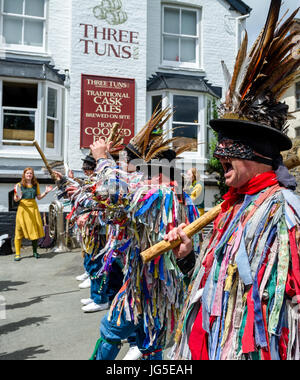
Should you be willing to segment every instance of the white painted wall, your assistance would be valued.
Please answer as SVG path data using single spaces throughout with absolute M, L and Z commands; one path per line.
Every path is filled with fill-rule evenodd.
M 69 162 L 71 167 L 75 169 L 79 169 L 82 163 L 81 159 L 85 153 L 80 151 L 80 133 L 81 89 L 81 75 L 84 74 L 135 79 L 136 92 L 135 123 L 136 130 L 144 125 L 146 114 L 145 106 L 146 98 L 147 25 L 147 12 L 146 1 L 134 0 L 122 0 L 122 9 L 128 14 L 128 20 L 124 24 L 112 26 L 105 20 L 99 20 L 94 17 L 93 11 L 93 7 L 99 5 L 100 0 L 91 0 L 87 2 L 83 2 L 79 0 L 72 0 L 72 27 L 70 75 L 71 75 L 69 134 L 68 147 L 69 145 Z M 89 24 L 97 27 L 97 30 L 103 30 L 100 28 L 112 28 L 118 31 L 120 30 L 133 31 L 138 33 L 139 48 L 138 59 L 121 59 L 116 57 L 98 56 L 94 51 L 92 46 L 89 50 L 89 54 L 84 54 L 85 43 L 80 41 L 84 36 L 84 27 L 80 26 L 80 23 Z M 91 28 L 89 28 L 88 39 L 95 41 Z
M 161 70 L 172 72 L 172 70 L 161 67 L 161 8 L 162 0 L 122 0 L 122 9 L 128 14 L 128 19 L 125 24 L 111 26 L 106 20 L 96 19 L 93 13 L 93 8 L 100 4 L 100 0 L 90 0 L 86 1 L 76 0 L 48 0 L 47 52 L 56 69 L 63 73 L 66 69 L 70 70 L 70 88 L 69 99 L 65 99 L 65 105 L 64 125 L 66 129 L 69 125 L 66 144 L 70 167 L 79 170 L 86 152 L 80 149 L 81 84 L 81 74 L 128 78 L 134 78 L 136 87 L 135 122 L 136 132 L 146 123 L 146 83 L 148 78 L 157 71 Z M 241 16 L 235 12 L 229 11 L 229 4 L 223 0 L 171 0 L 167 3 L 188 6 L 196 6 L 202 8 L 202 20 L 201 24 L 202 34 L 201 52 L 203 65 L 195 73 L 202 73 L 214 86 L 223 86 L 223 76 L 220 61 L 224 60 L 231 71 L 232 70 L 236 52 L 236 21 L 228 17 Z M 91 49 L 89 54 L 84 54 L 84 43 L 79 40 L 83 38 L 83 29 L 81 23 L 88 24 L 102 28 L 110 28 L 137 32 L 139 44 L 136 59 L 121 59 L 116 57 L 98 56 Z M 7 208 L 7 193 L 12 186 L 6 185 L 0 185 L 1 207 Z M 0 159 L 0 166 L 17 165 L 20 160 L 16 159 Z M 43 165 L 40 159 L 26 160 L 25 166 Z M 195 70 L 188 71 L 184 73 L 194 74 Z M 49 204 L 50 199 L 46 198 L 43 202 Z M 95 41 L 91 33 L 91 40 Z
M 236 22 L 235 18 L 242 15 L 234 11 L 229 10 L 230 6 L 225 0 L 173 0 L 166 2 L 162 0 L 152 0 L 148 2 L 148 51 L 153 53 L 148 55 L 147 68 L 147 77 L 149 77 L 157 71 L 177 72 L 178 70 L 173 69 L 161 65 L 161 16 L 160 18 L 162 4 L 166 4 L 191 7 L 196 7 L 201 9 L 202 18 L 201 23 L 201 51 L 202 63 L 198 69 L 180 70 L 181 73 L 197 74 L 202 73 L 209 81 L 212 85 L 224 87 L 223 75 L 221 65 L 221 60 L 224 60 L 231 72 L 233 70 L 237 49 Z
M 60 73 L 64 73 L 64 70 L 70 68 L 71 58 L 71 35 L 72 5 L 72 0 L 50 0 L 48 7 L 48 16 L 49 14 L 47 29 L 47 53 L 51 56 L 56 68 L 60 70 Z
M 296 87 L 294 83 L 288 90 L 281 101 L 285 102 L 289 107 L 289 111 L 294 119 L 292 119 L 288 120 L 289 130 L 288 128 L 288 133 L 289 137 L 294 138 L 296 137 L 295 127 L 300 128 L 300 110 L 296 109 Z M 300 77 L 298 80 L 300 81 Z

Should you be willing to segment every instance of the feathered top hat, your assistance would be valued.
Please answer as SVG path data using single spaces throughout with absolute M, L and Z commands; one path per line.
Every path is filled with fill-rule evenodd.
M 164 131 L 164 126 L 171 117 L 172 113 L 171 109 L 169 106 L 161 110 L 156 109 L 149 120 L 143 128 L 139 131 L 137 135 L 132 138 L 125 148 L 126 149 L 130 159 L 140 159 L 149 164 L 156 159 L 160 160 L 162 159 L 166 159 L 171 162 L 182 153 L 191 149 L 191 144 L 186 144 L 181 137 L 168 138 L 169 131 Z M 170 148 L 171 144 L 173 144 L 176 143 L 177 148 L 174 147 Z
M 295 10 L 290 17 L 283 22 L 278 20 L 281 6 L 281 0 L 271 0 L 268 16 L 264 27 L 249 53 L 247 51 L 248 37 L 246 32 L 237 56 L 232 77 L 223 61 L 222 64 L 223 70 L 228 89 L 224 102 L 219 109 L 219 119 L 211 120 L 210 125 L 219 135 L 219 140 L 226 138 L 245 143 L 258 153 L 273 158 L 279 155 L 280 151 L 289 150 L 292 146 L 292 142 L 286 134 L 286 124 L 288 117 L 288 106 L 280 101 L 281 97 L 291 85 L 299 73 L 300 56 L 295 53 L 297 46 L 295 37 L 300 31 L 295 25 L 295 17 L 299 9 Z
M 159 174 L 163 174 L 168 177 L 173 181 L 178 181 L 182 180 L 182 171 L 176 167 L 176 160 L 180 154 L 186 151 L 189 151 L 194 144 L 186 144 L 181 137 L 168 138 L 169 131 L 164 130 L 164 126 L 172 115 L 171 108 L 167 107 L 161 110 L 156 109 L 147 123 L 129 143 L 125 148 L 128 154 L 129 160 L 136 160 L 135 165 L 137 169 L 143 172 L 149 179 Z

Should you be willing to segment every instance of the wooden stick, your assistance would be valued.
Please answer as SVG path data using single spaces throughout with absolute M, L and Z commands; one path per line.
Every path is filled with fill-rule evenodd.
M 54 181 L 55 182 L 57 182 L 57 179 L 55 175 L 46 158 L 44 154 L 36 140 L 35 140 L 31 143 L 35 146 L 39 153 L 49 173 L 51 177 Z
M 183 230 L 189 238 L 200 232 L 203 228 L 215 219 L 219 214 L 221 210 L 221 204 L 219 204 L 206 213 L 202 216 L 186 227 Z M 158 243 L 146 250 L 141 253 L 142 258 L 145 263 L 147 263 L 151 261 L 170 250 L 175 248 L 181 244 L 181 239 L 172 242 L 162 241 Z M 292 157 L 284 162 L 285 166 L 289 169 L 295 168 L 295 167 L 300 165 L 300 148 L 296 155 Z
M 200 231 L 204 227 L 216 218 L 219 214 L 221 210 L 221 204 L 219 204 L 206 213 L 202 216 L 186 227 L 183 230 L 189 238 L 190 238 Z M 181 241 L 180 239 L 176 240 L 177 241 L 169 242 L 164 240 L 158 243 L 141 253 L 142 258 L 145 263 L 147 263 L 151 261 L 157 257 L 180 245 Z

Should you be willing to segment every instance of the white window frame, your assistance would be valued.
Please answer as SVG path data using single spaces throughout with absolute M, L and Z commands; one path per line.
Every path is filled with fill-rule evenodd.
M 185 152 L 181 155 L 186 159 L 191 159 L 196 160 L 201 159 L 206 160 L 205 149 L 205 119 L 205 94 L 196 94 L 191 92 L 175 91 L 170 94 L 170 100 L 173 107 L 174 103 L 174 96 L 178 96 L 197 97 L 198 99 L 198 123 L 194 125 L 198 125 L 198 147 L 197 151 L 193 152 Z M 194 123 L 187 123 L 181 122 L 180 125 L 190 125 Z M 173 116 L 171 118 L 171 125 L 175 124 L 174 123 Z
M 204 164 L 208 162 L 206 155 L 205 138 L 206 140 L 206 100 L 206 94 L 197 93 L 177 90 L 178 91 L 154 91 L 148 93 L 147 108 L 148 119 L 151 116 L 152 96 L 162 96 L 162 108 L 169 106 L 173 109 L 174 100 L 174 96 L 186 96 L 197 97 L 198 99 L 198 152 L 184 152 L 181 156 L 184 160 L 194 162 L 196 161 L 201 164 Z M 165 130 L 171 130 L 174 121 L 172 116 L 166 124 L 165 126 Z M 169 134 L 169 138 L 173 137 L 171 131 Z M 186 123 L 187 125 L 191 125 L 193 123 Z M 184 122 L 179 124 L 184 125 Z
M 11 107 L 3 106 L 2 109 L 2 117 L 1 124 L 3 127 L 4 123 L 5 110 L 16 111 L 23 111 L 34 112 L 34 120 L 35 118 L 34 124 L 35 128 L 34 130 L 34 134 L 36 137 L 37 121 L 37 108 L 29 108 L 15 107 Z M 3 137 L 3 128 L 2 126 L 1 131 L 2 137 L 0 142 L 2 146 L 8 146 L 10 145 L 5 145 L 2 143 L 15 143 L 20 144 L 24 143 L 26 144 L 30 143 L 30 140 L 4 140 Z
M 44 137 L 44 150 L 48 157 L 53 158 L 51 157 L 56 157 L 61 156 L 62 152 L 62 87 L 53 83 L 48 82 L 45 87 L 46 91 L 45 92 L 45 104 Z M 51 88 L 57 91 L 57 117 L 55 118 L 48 116 L 48 89 Z M 54 148 L 47 148 L 47 120 L 55 120 L 55 129 L 54 134 L 55 138 L 54 143 Z
M 0 0 L 0 32 L 1 37 L 0 42 L 2 49 L 14 52 L 15 51 L 19 51 L 27 53 L 36 53 L 45 54 L 47 49 L 47 24 L 48 4 L 48 0 L 44 0 L 44 17 L 29 16 L 24 14 L 20 15 L 8 13 L 4 13 L 4 0 Z M 4 21 L 4 16 L 11 17 L 17 19 L 23 19 L 22 36 L 22 40 L 24 40 L 24 20 L 30 20 L 43 21 L 44 26 L 43 29 L 43 44 L 41 47 L 35 46 L 31 46 L 24 44 L 9 44 L 5 42 L 3 33 Z M 25 10 L 24 8 L 25 3 L 24 1 L 23 8 L 23 14 Z
M 162 4 L 162 21 L 161 44 L 161 64 L 165 66 L 169 66 L 177 68 L 184 68 L 199 69 L 201 65 L 201 8 L 190 8 L 181 6 L 177 6 L 166 4 Z M 196 63 L 184 62 L 180 62 L 164 60 L 164 36 L 175 36 L 179 37 L 179 42 L 181 38 L 193 38 L 192 36 L 188 35 L 178 34 L 178 35 L 166 33 L 164 31 L 164 20 L 165 8 L 169 8 L 178 9 L 180 12 L 180 23 L 181 21 L 181 12 L 184 10 L 190 11 L 194 11 L 197 16 L 197 35 L 194 39 L 196 40 Z M 180 51 L 180 45 L 179 48 Z
M 36 152 L 36 148 L 30 145 L 26 146 L 3 145 L 2 141 L 3 137 L 3 124 L 4 120 L 3 109 L 2 102 L 3 104 L 3 82 L 24 83 L 37 84 L 37 105 L 35 117 L 35 139 L 40 145 L 40 129 L 38 126 L 42 124 L 41 114 L 42 96 L 42 83 L 35 80 L 31 80 L 14 78 L 8 78 L 4 77 L 0 79 L 1 83 L 0 110 L 0 123 L 1 121 L 0 130 L 0 157 L 11 157 L 16 158 L 20 157 L 20 147 L 22 150 L 22 156 L 32 156 Z M 10 107 L 14 109 L 18 109 L 18 107 Z M 28 141 L 24 141 L 24 143 L 28 144 Z M 19 109 L 25 109 L 20 107 Z
M 24 83 L 37 84 L 38 88 L 37 101 L 37 106 L 35 118 L 35 139 L 38 143 L 49 159 L 59 160 L 62 159 L 62 139 L 63 133 L 62 129 L 63 121 L 63 87 L 50 82 L 25 79 L 0 77 L 0 154 L 0 158 L 12 158 L 16 159 L 20 158 L 35 159 L 40 159 L 40 156 L 35 147 L 30 145 L 26 146 L 3 145 L 2 141 L 3 137 L 3 125 L 4 119 L 2 102 L 3 104 L 3 82 Z M 46 145 L 46 132 L 47 110 L 47 101 L 48 87 L 58 90 L 57 108 L 58 124 L 57 123 L 58 131 L 55 143 L 56 145 L 54 149 L 45 149 Z M 14 109 L 18 109 L 17 107 L 9 107 Z M 28 140 L 23 142 L 28 144 Z M 20 107 L 19 110 L 24 109 Z

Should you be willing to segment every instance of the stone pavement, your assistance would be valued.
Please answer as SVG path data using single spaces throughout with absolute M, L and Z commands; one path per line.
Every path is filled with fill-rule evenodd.
M 83 261 L 80 250 L 64 253 L 52 253 L 44 249 L 40 249 L 41 258 L 37 260 L 32 256 L 31 247 L 22 248 L 22 259 L 19 263 L 13 261 L 14 255 L 0 256 L 0 360 L 88 360 L 92 353 L 96 342 L 99 337 L 99 327 L 101 318 L 105 315 L 106 311 L 89 314 L 84 313 L 81 309 L 80 298 L 89 298 L 89 289 L 79 289 L 75 277 L 83 272 Z M 122 349 L 117 359 L 122 359 L 126 353 L 128 348 L 127 343 Z

